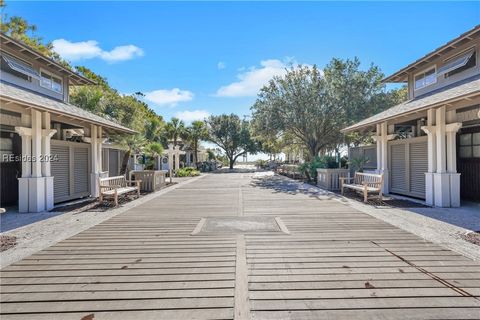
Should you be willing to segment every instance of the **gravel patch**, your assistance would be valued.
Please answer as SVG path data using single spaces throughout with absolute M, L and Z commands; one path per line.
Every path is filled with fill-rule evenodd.
M 2 252 L 14 247 L 15 247 L 16 243 L 16 237 L 12 236 L 6 236 L 2 235 L 1 237 L 0 235 L 0 252 Z
M 476 231 L 478 232 L 471 232 L 460 236 L 463 238 L 463 239 L 478 246 L 480 246 L 480 232 Z

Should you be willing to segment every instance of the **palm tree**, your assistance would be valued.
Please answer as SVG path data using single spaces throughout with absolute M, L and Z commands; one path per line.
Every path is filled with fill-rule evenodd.
M 184 130 L 184 134 L 183 136 L 186 140 L 190 142 L 194 150 L 194 163 L 196 167 L 198 160 L 198 152 L 199 142 L 206 139 L 208 135 L 208 130 L 206 124 L 202 121 L 193 121 L 191 125 Z
M 164 128 L 164 124 L 160 119 L 155 117 L 146 121 L 145 128 L 145 136 L 147 140 L 155 142 L 160 142 L 161 140 L 161 133 Z
M 146 142 L 145 137 L 140 134 L 130 135 L 119 136 L 114 139 L 117 143 L 126 149 L 126 151 L 122 160 L 122 166 L 121 164 L 120 174 L 122 175 L 126 173 L 128 162 L 130 157 L 132 153 L 139 153 L 145 145 Z
M 177 118 L 173 117 L 170 122 L 167 123 L 165 127 L 165 131 L 168 137 L 168 138 L 172 140 L 175 147 L 177 144 L 178 138 L 181 137 L 185 129 L 185 125 L 184 122 Z
M 145 150 L 147 154 L 151 157 L 153 161 L 152 162 L 149 166 L 155 166 L 155 160 L 157 157 L 162 155 L 164 150 L 162 144 L 158 142 L 149 142 L 151 143 L 147 144 Z

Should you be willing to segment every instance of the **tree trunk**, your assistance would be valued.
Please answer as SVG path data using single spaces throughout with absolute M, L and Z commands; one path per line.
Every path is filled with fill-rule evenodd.
M 233 169 L 235 161 L 235 160 L 236 159 L 233 158 L 229 159 L 229 168 L 232 169 Z
M 198 167 L 197 165 L 198 161 L 198 143 L 196 142 L 194 142 L 194 165 L 197 169 Z
M 120 175 L 124 175 L 126 172 L 128 164 L 129 159 L 131 154 L 131 150 L 127 150 L 129 151 L 126 151 L 122 160 L 122 163 L 120 171 Z

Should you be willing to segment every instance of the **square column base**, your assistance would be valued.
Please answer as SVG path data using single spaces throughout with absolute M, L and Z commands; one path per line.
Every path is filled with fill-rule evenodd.
M 434 180 L 434 173 L 428 172 L 426 173 L 425 174 L 425 191 L 426 198 L 425 200 L 427 205 L 431 206 L 435 206 L 434 197 L 434 189 L 435 185 Z
M 28 186 L 29 184 L 29 178 L 18 178 L 18 196 L 19 194 L 18 201 L 18 209 L 20 213 L 28 213 L 29 211 L 29 196 L 28 198 L 29 190 Z
M 28 178 L 28 212 L 36 213 L 45 211 L 46 207 L 45 206 L 45 177 L 32 177 Z
M 389 192 L 389 170 L 387 169 L 383 169 L 385 170 L 379 170 L 379 174 L 383 174 L 383 178 L 382 193 L 384 194 L 388 194 Z
M 45 209 L 48 211 L 54 208 L 54 177 L 52 176 L 50 177 L 44 177 L 45 181 Z
M 440 207 L 460 207 L 460 173 L 434 173 L 434 202 L 435 206 Z
M 451 207 L 460 207 L 461 202 L 460 199 L 460 173 L 450 173 L 450 197 Z
M 99 178 L 99 174 L 97 173 L 91 173 L 90 176 L 90 192 L 92 197 L 99 197 L 99 184 L 98 180 Z

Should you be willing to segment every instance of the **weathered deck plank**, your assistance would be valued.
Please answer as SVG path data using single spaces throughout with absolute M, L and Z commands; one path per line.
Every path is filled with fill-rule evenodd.
M 423 319 L 431 318 L 454 319 L 480 319 L 480 267 L 478 263 L 355 210 L 327 196 L 308 193 L 293 182 L 281 178 L 253 179 L 250 173 L 210 175 L 174 190 L 104 222 L 3 269 L 1 273 L 1 319 L 79 319 L 92 314 L 97 319 L 245 319 Z M 260 232 L 243 235 L 204 233 L 191 234 L 201 219 L 207 217 L 247 216 L 267 215 L 273 218 L 279 217 L 290 233 Z

